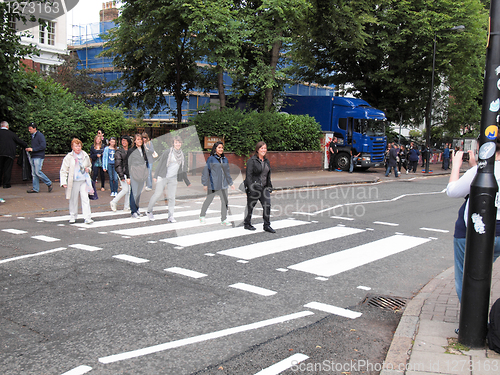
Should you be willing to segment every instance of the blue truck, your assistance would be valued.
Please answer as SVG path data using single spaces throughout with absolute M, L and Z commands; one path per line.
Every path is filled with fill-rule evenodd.
M 350 164 L 350 148 L 361 154 L 356 163 L 355 168 L 366 169 L 383 165 L 387 141 L 385 134 L 385 127 L 386 117 L 383 111 L 371 107 L 366 101 L 355 98 L 332 96 L 310 96 L 288 95 L 285 100 L 284 112 L 299 115 L 308 115 L 315 118 L 321 126 L 323 133 L 332 134 L 338 138 L 338 146 L 339 152 L 335 160 L 337 168 L 348 171 Z

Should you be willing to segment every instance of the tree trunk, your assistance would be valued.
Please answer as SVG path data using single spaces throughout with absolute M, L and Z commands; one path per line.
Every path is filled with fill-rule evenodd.
M 218 71 L 217 76 L 218 80 L 217 81 L 220 105 L 220 110 L 223 110 L 226 106 L 226 100 L 224 84 L 223 79 L 223 69 L 222 67 L 218 67 Z
M 271 51 L 271 60 L 270 64 L 271 72 L 271 78 L 273 85 L 274 83 L 276 70 L 279 59 L 279 54 L 281 47 L 281 41 L 279 40 L 273 44 Z M 265 89 L 265 99 L 264 108 L 265 112 L 270 111 L 273 103 L 273 87 L 269 87 Z

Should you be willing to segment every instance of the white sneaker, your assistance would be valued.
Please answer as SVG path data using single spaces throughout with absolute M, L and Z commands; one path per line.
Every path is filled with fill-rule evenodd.
M 117 206 L 115 202 L 111 201 L 110 202 L 110 206 L 112 211 L 116 212 L 117 210 Z
M 222 221 L 221 224 L 221 225 L 226 226 L 232 226 L 232 223 L 226 219 L 227 220 Z
M 201 224 L 206 224 L 206 221 L 204 216 L 200 216 L 199 220 Z
M 148 212 L 146 213 L 149 220 L 150 221 L 155 221 L 155 220 L 154 216 L 152 212 Z
M 76 221 L 76 219 L 74 218 L 70 218 L 69 222 L 70 224 L 74 224 Z
M 85 219 L 85 224 L 91 224 L 95 222 L 90 218 L 91 219 Z
M 133 218 L 140 219 L 141 215 L 139 213 L 135 212 L 132 214 L 132 216 Z
M 408 174 L 408 170 L 406 170 L 406 174 Z
M 146 186 L 145 191 L 150 191 L 153 189 L 148 187 L 147 187 Z
M 176 223 L 178 221 L 173 217 L 169 217 L 168 220 L 168 222 L 172 223 Z

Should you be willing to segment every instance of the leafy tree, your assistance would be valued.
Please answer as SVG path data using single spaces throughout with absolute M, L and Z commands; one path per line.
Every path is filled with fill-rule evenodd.
M 151 109 L 151 114 L 157 113 L 165 108 L 169 108 L 164 93 L 170 93 L 174 96 L 176 103 L 176 109 L 172 111 L 180 124 L 182 119 L 181 106 L 191 90 L 195 88 L 200 77 L 196 62 L 200 56 L 190 24 L 190 10 L 185 5 L 186 1 L 176 0 L 151 1 L 147 0 L 126 0 L 124 4 L 121 14 L 117 20 L 117 27 L 111 30 L 107 37 L 108 41 L 105 46 L 110 49 L 103 51 L 104 55 L 114 57 L 114 65 L 123 71 L 121 80 L 125 87 L 119 99 L 128 107 L 136 103 L 140 109 Z

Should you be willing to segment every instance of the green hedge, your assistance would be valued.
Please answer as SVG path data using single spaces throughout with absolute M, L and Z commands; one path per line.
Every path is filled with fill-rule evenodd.
M 322 134 L 320 126 L 313 117 L 292 115 L 281 113 L 271 113 L 245 112 L 235 109 L 226 109 L 222 111 L 214 110 L 199 114 L 193 119 L 191 124 L 195 126 L 202 145 L 205 136 L 212 136 L 223 137 L 225 142 L 225 151 L 234 153 L 238 155 L 248 155 L 252 153 L 257 142 L 262 140 L 266 142 L 269 151 L 303 151 L 320 150 L 320 139 Z

